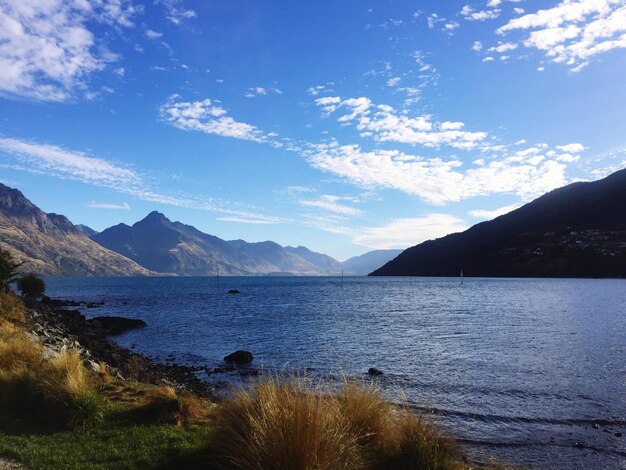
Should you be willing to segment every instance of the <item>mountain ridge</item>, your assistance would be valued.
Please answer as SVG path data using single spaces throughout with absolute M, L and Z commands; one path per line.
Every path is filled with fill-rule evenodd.
M 377 269 L 370 275 L 458 276 L 461 270 L 469 276 L 554 277 L 626 277 L 626 168 L 594 182 L 577 182 L 554 190 L 513 211 L 489 221 L 476 224 L 464 232 L 451 234 L 435 240 L 430 240 L 409 248 L 396 258 Z

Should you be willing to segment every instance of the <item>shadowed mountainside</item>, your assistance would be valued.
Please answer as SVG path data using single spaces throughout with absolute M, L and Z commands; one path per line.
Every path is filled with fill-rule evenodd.
M 33 204 L 19 191 L 0 184 L 0 248 L 8 250 L 17 261 L 24 262 L 20 270 L 26 272 L 33 272 L 43 275 L 144 275 L 151 274 L 147 270 L 130 260 L 101 246 L 86 236 L 83 230 L 70 222 L 65 216 L 52 213 L 47 214 Z
M 468 276 L 543 277 L 626 277 L 626 170 L 621 170 L 601 180 L 593 182 L 577 182 L 555 190 L 509 213 L 487 222 L 480 223 L 461 233 L 452 234 L 411 247 L 396 258 L 375 271 L 370 275 L 459 276 L 461 270 Z

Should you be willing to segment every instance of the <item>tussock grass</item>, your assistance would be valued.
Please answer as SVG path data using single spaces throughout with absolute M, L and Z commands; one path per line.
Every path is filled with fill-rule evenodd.
M 150 421 L 159 424 L 172 424 L 178 426 L 201 423 L 206 421 L 209 412 L 208 408 L 208 404 L 193 394 L 186 392 L 178 392 L 174 387 L 168 386 L 161 386 L 147 390 L 147 401 L 145 405 L 145 410 L 148 415 Z
M 240 391 L 216 410 L 216 431 L 211 445 L 215 452 L 216 465 L 222 468 L 261 469 L 366 469 L 401 468 L 440 470 L 453 470 L 462 468 L 458 463 L 459 456 L 451 440 L 445 438 L 437 428 L 404 409 L 399 409 L 385 400 L 377 389 L 372 386 L 346 383 L 338 393 L 312 387 L 301 381 L 280 382 L 274 378 L 259 383 L 250 389 Z
M 92 387 L 88 374 L 79 352 L 75 350 L 65 350 L 47 362 L 46 366 L 42 368 L 41 381 L 42 388 L 47 397 L 53 400 L 63 401 L 68 397 L 80 395 L 91 391 Z
M 78 351 L 73 350 L 63 351 L 48 361 L 44 360 L 42 345 L 28 334 L 22 324 L 24 320 L 24 308 L 20 300 L 11 293 L 1 293 L 0 313 L 0 410 L 6 413 L 13 414 L 21 420 L 39 424 L 44 427 L 77 428 L 102 419 L 103 413 L 103 401 L 94 391 L 93 383 Z

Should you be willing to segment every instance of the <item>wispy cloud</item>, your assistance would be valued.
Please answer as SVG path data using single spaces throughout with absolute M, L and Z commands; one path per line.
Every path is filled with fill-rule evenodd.
M 530 32 L 519 41 L 526 47 L 540 50 L 554 62 L 568 65 L 572 71 L 576 72 L 587 66 L 594 57 L 618 48 L 626 48 L 626 6 L 623 0 L 564 0 L 556 6 L 514 18 L 495 31 L 502 36 L 517 31 Z
M 100 209 L 117 210 L 130 210 L 131 208 L 129 204 L 125 202 L 123 204 L 105 203 L 100 203 L 92 201 L 85 206 L 92 208 Z
M 96 2 L 52 0 L 43 2 L 36 0 L 0 0 L 0 93 L 44 101 L 64 101 L 70 99 L 77 90 L 86 90 L 88 77 L 93 73 L 105 69 L 107 63 L 117 60 L 118 56 L 110 52 L 101 44 L 96 53 L 97 39 L 87 26 L 88 22 L 98 22 L 117 28 L 134 26 L 133 19 L 142 10 L 126 0 L 100 0 Z
M 196 11 L 191 9 L 185 8 L 182 0 L 158 0 L 155 2 L 164 6 L 166 11 L 166 17 L 172 24 L 179 25 L 185 21 L 196 17 L 197 15 Z
M 0 138 L 0 155 L 7 161 L 6 166 L 16 170 L 38 173 L 65 179 L 69 179 L 110 189 L 123 194 L 129 195 L 141 200 L 161 204 L 208 211 L 221 214 L 226 217 L 260 221 L 256 223 L 280 223 L 283 219 L 254 212 L 248 205 L 238 209 L 241 205 L 234 202 L 186 194 L 176 194 L 166 190 L 155 189 L 140 172 L 133 168 L 79 152 L 65 149 L 54 145 L 44 144 L 13 138 Z
M 430 239 L 437 238 L 448 234 L 465 230 L 468 226 L 465 221 L 452 215 L 435 213 L 420 217 L 395 219 L 383 226 L 364 228 L 359 234 L 354 236 L 352 240 L 355 244 L 377 249 L 406 248 Z
M 227 111 L 216 101 L 209 99 L 191 102 L 177 101 L 180 97 L 174 94 L 160 109 L 161 119 L 179 129 L 190 131 L 198 131 L 215 135 L 259 142 L 267 141 L 267 137 L 253 125 L 237 121 L 227 115 Z
M 352 216 L 359 216 L 363 215 L 363 211 L 357 208 L 339 202 L 351 198 L 345 198 L 334 195 L 322 195 L 316 199 L 300 199 L 299 204 L 306 207 L 314 207 L 330 212 L 343 215 Z
M 237 223 L 250 224 L 266 225 L 271 224 L 275 224 L 284 222 L 284 219 L 277 217 L 272 217 L 264 216 L 253 214 L 243 214 L 239 216 L 230 216 L 218 217 L 217 220 L 221 221 Z

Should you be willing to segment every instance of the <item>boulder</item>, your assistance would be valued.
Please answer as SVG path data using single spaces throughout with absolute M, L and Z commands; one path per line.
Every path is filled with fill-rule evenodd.
M 87 321 L 89 325 L 104 332 L 105 335 L 118 335 L 130 330 L 144 327 L 148 325 L 143 320 L 122 318 L 123 317 L 110 316 L 112 317 L 96 317 Z
M 247 364 L 253 362 L 253 356 L 251 352 L 242 350 L 238 350 L 224 357 L 224 361 L 227 362 L 237 364 Z
M 369 367 L 368 373 L 369 375 L 374 376 L 379 376 L 383 375 L 383 372 L 380 370 L 374 367 L 370 368 Z

